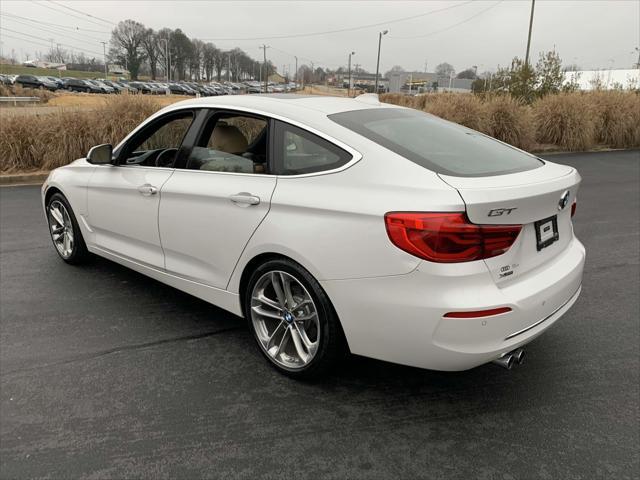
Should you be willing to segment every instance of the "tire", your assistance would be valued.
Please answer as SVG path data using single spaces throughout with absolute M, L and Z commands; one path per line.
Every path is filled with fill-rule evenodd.
M 244 296 L 244 311 L 251 331 L 264 357 L 279 371 L 293 378 L 308 379 L 321 376 L 331 369 L 348 351 L 346 341 L 337 315 L 328 297 L 316 279 L 305 269 L 295 262 L 285 258 L 270 260 L 259 266 L 250 276 Z M 273 280 L 281 286 L 279 296 Z
M 49 199 L 47 203 L 46 210 L 47 218 L 51 240 L 60 258 L 67 263 L 72 264 L 80 264 L 87 260 L 90 256 L 83 238 L 75 216 L 66 198 L 61 193 L 55 193 Z

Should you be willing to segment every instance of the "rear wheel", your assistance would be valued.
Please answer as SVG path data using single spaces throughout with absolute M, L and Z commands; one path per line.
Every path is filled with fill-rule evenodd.
M 249 280 L 245 296 L 245 312 L 251 329 L 263 355 L 280 371 L 292 377 L 303 378 L 315 377 L 324 373 L 342 357 L 346 351 L 346 344 L 338 318 L 326 294 L 312 275 L 295 262 L 285 259 L 268 261 L 255 270 Z
M 47 204 L 47 216 L 51 238 L 58 254 L 66 262 L 72 264 L 80 263 L 90 256 L 75 217 L 69 203 L 63 195 L 57 193 L 52 195 Z

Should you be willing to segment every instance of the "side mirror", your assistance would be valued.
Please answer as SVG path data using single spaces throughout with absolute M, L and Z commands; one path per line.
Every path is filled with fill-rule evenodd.
M 88 153 L 86 159 L 89 163 L 97 165 L 100 164 L 112 164 L 112 152 L 113 148 L 111 144 L 102 144 L 91 148 Z

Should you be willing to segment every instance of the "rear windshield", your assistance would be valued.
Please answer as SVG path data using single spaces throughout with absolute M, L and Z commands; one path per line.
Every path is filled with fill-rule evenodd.
M 441 174 L 466 177 L 499 175 L 524 171 L 534 169 L 543 165 L 542 161 L 481 133 L 441 119 L 417 110 L 394 108 L 358 110 L 329 115 L 331 120 L 428 169 Z

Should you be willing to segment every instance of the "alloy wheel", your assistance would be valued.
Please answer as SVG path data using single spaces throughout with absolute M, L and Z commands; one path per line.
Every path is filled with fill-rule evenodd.
M 320 321 L 314 301 L 304 285 L 289 273 L 282 271 L 269 271 L 261 276 L 255 284 L 251 297 L 251 320 L 261 347 L 270 358 L 277 364 L 288 369 L 301 369 L 310 363 L 316 355 L 320 342 Z
M 64 259 L 68 259 L 72 255 L 74 244 L 74 237 L 73 226 L 70 215 L 62 202 L 55 200 L 49 205 L 48 212 L 48 216 L 51 236 L 54 244 L 59 253 Z

